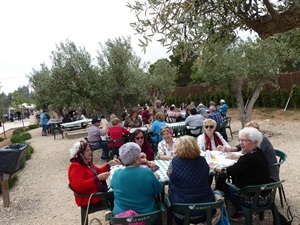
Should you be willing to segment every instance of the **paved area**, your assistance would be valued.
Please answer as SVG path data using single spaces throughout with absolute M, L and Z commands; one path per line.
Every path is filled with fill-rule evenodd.
M 0 128 L 0 134 L 4 132 L 4 130 L 7 131 L 13 128 L 16 128 L 23 127 L 23 123 L 24 121 L 24 125 L 25 127 L 31 124 L 32 124 L 29 119 L 24 119 L 22 123 L 22 121 L 9 122 L 5 122 L 4 125 L 2 122 L 1 126 L 2 125 Z

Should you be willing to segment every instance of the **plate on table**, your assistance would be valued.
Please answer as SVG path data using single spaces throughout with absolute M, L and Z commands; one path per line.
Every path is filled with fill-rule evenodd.
M 210 152 L 212 156 L 216 156 L 222 154 L 222 151 L 217 150 L 214 150 L 210 151 Z

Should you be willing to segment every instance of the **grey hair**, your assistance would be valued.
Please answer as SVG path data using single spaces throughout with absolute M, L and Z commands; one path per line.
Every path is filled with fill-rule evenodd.
M 125 166 L 131 165 L 134 162 L 135 158 L 140 156 L 141 149 L 139 145 L 133 142 L 128 142 L 120 147 L 119 151 L 119 155 L 122 162 Z
M 256 147 L 259 147 L 263 139 L 263 135 L 262 134 L 258 129 L 251 127 L 244 127 L 243 129 L 239 131 L 239 135 L 238 133 L 239 138 L 243 135 L 248 135 L 249 139 L 249 140 L 253 141 L 256 145 Z

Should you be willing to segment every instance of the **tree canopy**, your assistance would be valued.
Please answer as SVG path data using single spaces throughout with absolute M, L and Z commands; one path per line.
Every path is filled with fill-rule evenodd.
M 156 33 L 160 36 L 159 41 L 165 46 L 174 47 L 177 43 L 186 42 L 196 49 L 209 39 L 217 40 L 221 38 L 228 37 L 240 30 L 248 30 L 256 32 L 260 38 L 265 39 L 277 33 L 282 33 L 300 26 L 300 5 L 299 1 L 289 0 L 269 1 L 271 0 L 227 0 L 223 1 L 211 0 L 164 0 L 160 1 L 146 0 L 142 2 L 138 1 L 130 2 L 126 5 L 133 11 L 136 16 L 137 21 L 130 24 L 141 37 L 140 43 L 143 47 L 147 46 Z

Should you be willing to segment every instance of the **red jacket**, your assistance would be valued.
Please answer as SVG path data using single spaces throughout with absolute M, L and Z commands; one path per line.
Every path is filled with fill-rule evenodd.
M 120 139 L 123 137 L 123 134 L 129 134 L 130 132 L 128 130 L 121 126 L 117 125 L 118 126 L 114 126 L 109 128 L 107 133 L 110 138 L 109 139 L 109 140 L 113 140 Z M 114 146 L 115 147 L 119 147 L 124 143 L 122 142 L 116 142 Z M 113 145 L 112 143 L 108 143 L 108 147 L 112 147 Z
M 97 187 L 96 183 L 101 182 L 97 179 L 95 179 L 95 175 L 89 167 L 80 164 L 80 163 L 76 162 L 72 162 L 69 167 L 68 172 L 69 183 L 72 189 L 76 192 L 82 194 L 90 194 L 96 192 L 97 192 Z M 107 164 L 101 167 L 102 168 L 97 167 L 92 163 L 91 162 L 91 167 L 93 167 L 97 172 L 97 174 L 110 171 L 110 166 Z M 84 206 L 88 204 L 88 201 L 89 197 L 82 198 L 75 195 L 75 201 L 78 206 Z M 96 203 L 101 201 L 101 198 L 98 196 L 96 196 L 91 198 L 90 204 Z

